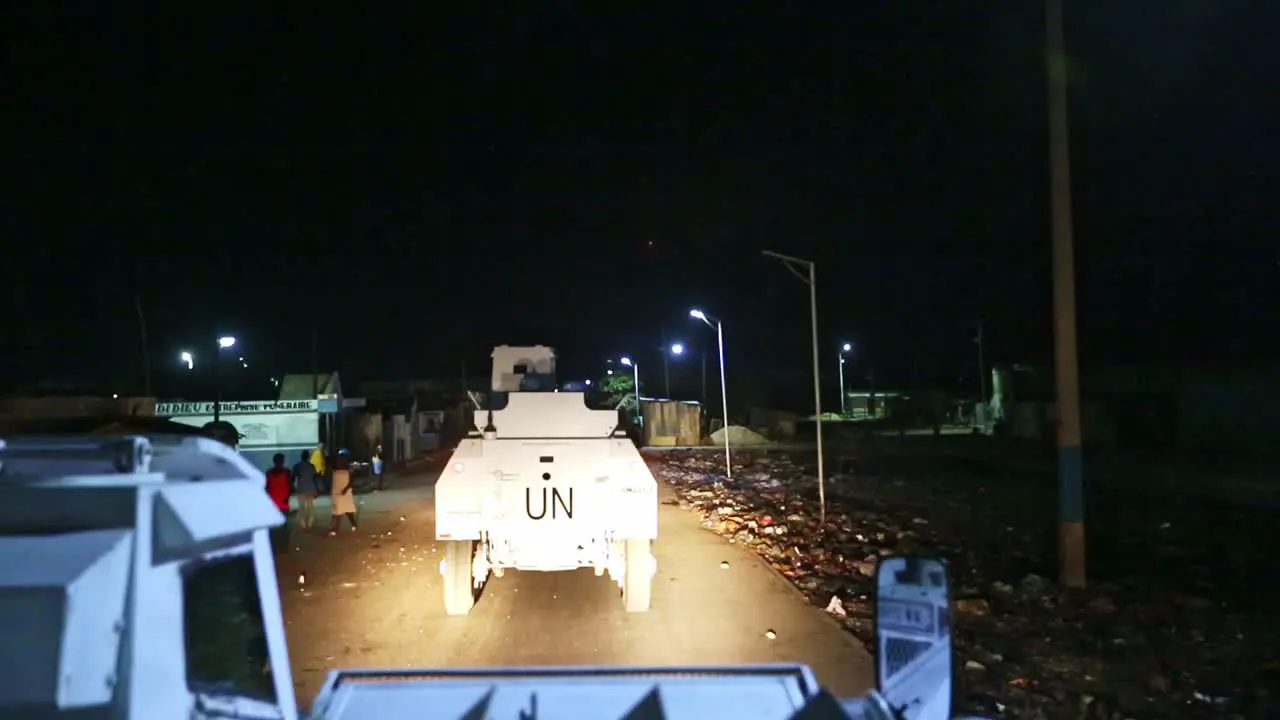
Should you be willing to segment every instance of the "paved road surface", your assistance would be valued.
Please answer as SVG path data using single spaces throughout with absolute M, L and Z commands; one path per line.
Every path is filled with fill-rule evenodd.
M 295 532 L 294 553 L 278 563 L 294 681 L 302 705 L 309 705 L 330 669 L 338 667 L 454 667 L 597 664 L 659 665 L 802 661 L 812 666 L 821 682 L 844 696 L 862 693 L 875 682 L 870 658 L 860 644 L 749 551 L 702 529 L 691 512 L 663 502 L 660 512 L 660 538 L 654 549 L 659 565 L 650 613 L 625 614 L 616 585 L 585 570 L 569 573 L 512 573 L 490 580 L 478 605 L 469 617 L 449 617 L 443 612 L 429 474 L 390 478 L 386 491 L 360 497 L 361 529 L 333 538 Z M 664 502 L 674 497 L 669 489 L 661 488 Z M 317 509 L 327 522 L 327 505 Z

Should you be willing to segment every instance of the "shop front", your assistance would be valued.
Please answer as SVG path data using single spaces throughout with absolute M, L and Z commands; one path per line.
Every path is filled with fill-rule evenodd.
M 222 402 L 219 411 L 219 419 L 234 426 L 239 436 L 237 448 L 249 461 L 264 469 L 269 468 L 274 454 L 283 453 L 289 466 L 299 459 L 302 451 L 314 449 L 319 441 L 319 421 L 321 410 L 318 400 L 270 400 L 247 402 Z M 214 402 L 165 401 L 156 403 L 155 415 L 186 425 L 202 427 L 214 421 Z

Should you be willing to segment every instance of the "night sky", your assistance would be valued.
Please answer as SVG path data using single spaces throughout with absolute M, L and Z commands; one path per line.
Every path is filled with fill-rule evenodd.
M 332 3 L 236 4 L 147 3 L 148 13 L 120 14 L 120 3 L 28 2 L 3 11 L 4 251 L 0 272 L 8 308 L 1 385 L 67 378 L 131 392 L 142 386 L 136 297 L 145 309 L 156 385 L 164 395 L 183 392 L 177 352 L 210 353 L 217 334 L 235 334 L 251 366 L 241 381 L 309 369 L 312 323 L 320 325 L 319 362 L 349 380 L 460 375 L 463 364 L 484 374 L 493 344 L 553 344 L 565 376 L 597 376 L 605 358 L 632 353 L 655 384 L 662 338 L 714 348 L 714 333 L 686 317 L 694 305 L 724 320 L 730 377 L 768 398 L 803 397 L 810 379 L 808 292 L 782 265 L 759 255 L 766 248 L 817 260 L 822 359 L 833 402 L 838 343 L 857 342 L 860 368 L 874 367 L 885 383 L 975 384 L 974 322 L 983 317 L 990 361 L 1049 362 L 1051 355 L 1048 181 L 1042 10 L 1036 2 L 888 2 L 645 4 L 668 10 L 614 11 L 611 3 L 411 3 L 386 1 L 339 14 Z M 1276 338 L 1280 165 L 1276 138 L 1280 5 L 1242 0 L 1068 0 L 1079 307 L 1083 363 L 1138 362 L 1182 366 L 1273 362 Z M 677 389 L 697 386 L 688 359 L 674 368 Z

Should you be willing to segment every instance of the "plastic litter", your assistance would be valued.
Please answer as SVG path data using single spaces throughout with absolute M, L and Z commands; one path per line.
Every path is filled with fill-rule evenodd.
M 732 480 L 723 476 L 723 456 L 711 451 L 667 451 L 649 458 L 657 476 L 675 489 L 681 503 L 699 514 L 705 527 L 750 548 L 870 647 L 874 634 L 872 601 L 876 558 L 889 553 L 914 552 L 943 555 L 952 567 L 957 675 L 957 712 L 998 717 L 1280 717 L 1280 665 L 1273 650 L 1280 642 L 1267 578 L 1277 578 L 1275 558 L 1256 546 L 1258 534 L 1237 531 L 1252 515 L 1209 514 L 1202 505 L 1116 499 L 1115 520 L 1096 518 L 1090 526 L 1094 577 L 1086 592 L 1069 592 L 1052 581 L 1056 552 L 1053 480 L 1038 490 L 1024 477 L 1004 477 L 931 463 L 849 462 L 856 472 L 828 476 L 828 523 L 819 528 L 815 472 L 809 456 L 759 452 L 737 453 Z

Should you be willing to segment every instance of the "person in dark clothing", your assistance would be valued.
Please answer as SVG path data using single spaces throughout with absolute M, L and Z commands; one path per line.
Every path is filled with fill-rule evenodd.
M 315 505 L 315 500 L 322 492 L 322 480 L 311 459 L 312 452 L 304 450 L 301 454 L 300 461 L 294 465 L 292 472 L 294 489 L 298 497 L 298 511 L 299 523 L 303 529 L 309 529 L 314 525 Z
M 278 553 L 287 552 L 289 543 L 288 523 L 289 503 L 293 485 L 291 472 L 285 466 L 285 458 L 283 454 L 278 453 L 273 456 L 273 466 L 266 474 L 266 492 L 284 517 L 284 522 L 270 531 L 273 549 Z

